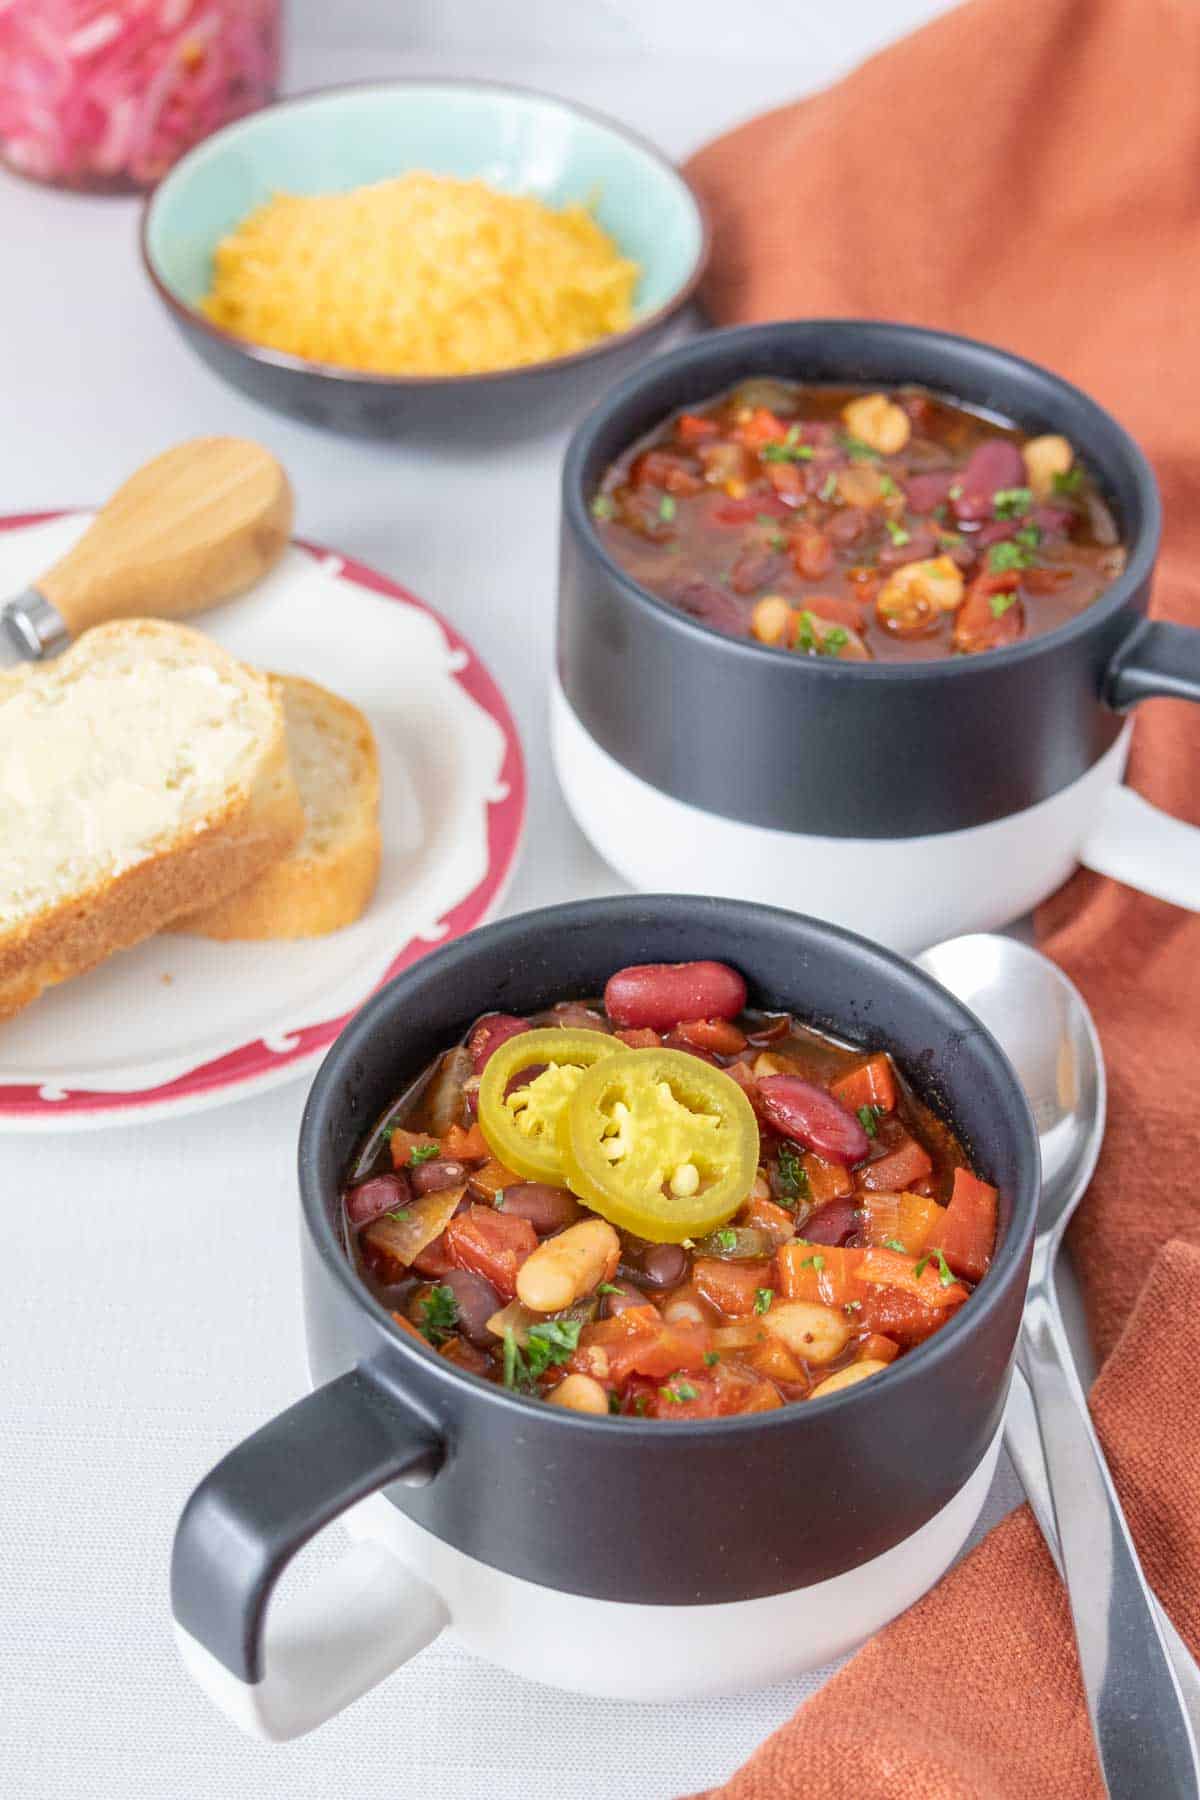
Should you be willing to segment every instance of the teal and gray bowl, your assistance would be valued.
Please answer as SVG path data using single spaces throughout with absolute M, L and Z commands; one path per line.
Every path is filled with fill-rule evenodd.
M 186 341 L 218 375 L 266 405 L 318 426 L 384 438 L 479 428 L 503 434 L 569 416 L 608 381 L 645 356 L 693 294 L 706 265 L 710 238 L 702 207 L 681 173 L 664 155 L 619 125 L 556 97 L 487 82 L 416 79 L 326 90 L 280 102 L 220 130 L 183 157 L 148 198 L 142 220 L 142 256 L 150 279 Z M 210 286 L 214 247 L 245 215 L 278 191 L 308 194 L 342 191 L 414 170 L 485 180 L 500 191 L 533 195 L 550 205 L 591 201 L 599 222 L 639 266 L 634 325 L 581 351 L 511 370 L 473 375 L 410 377 L 360 373 L 270 349 L 215 326 L 198 310 Z

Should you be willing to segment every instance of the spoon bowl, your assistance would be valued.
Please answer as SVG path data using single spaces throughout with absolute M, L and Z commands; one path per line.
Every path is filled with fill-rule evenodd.
M 1091 1014 L 1073 982 L 1043 954 L 1018 940 L 991 934 L 970 934 L 935 945 L 914 960 L 966 1004 L 996 1036 L 1012 1062 L 1029 1101 L 1038 1133 L 1042 1159 L 1042 1187 L 1037 1232 L 1060 1235 L 1090 1182 L 1099 1154 L 1105 1129 L 1107 1084 L 1102 1050 Z

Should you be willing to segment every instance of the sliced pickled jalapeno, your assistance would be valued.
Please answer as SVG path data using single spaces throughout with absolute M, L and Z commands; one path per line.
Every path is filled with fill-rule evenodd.
M 506 1040 L 489 1057 L 480 1081 L 477 1119 L 491 1152 L 501 1163 L 527 1179 L 563 1186 L 565 1177 L 561 1151 L 561 1122 L 566 1106 L 587 1069 L 621 1052 L 621 1044 L 607 1033 L 587 1030 L 546 1028 L 529 1030 Z M 531 1080 L 513 1087 L 514 1080 L 526 1071 L 534 1071 Z
M 744 1201 L 756 1177 L 760 1139 L 754 1113 L 741 1087 L 721 1069 L 679 1050 L 621 1050 L 598 1061 L 575 1081 L 562 1118 L 562 1164 L 569 1187 L 585 1203 L 616 1226 L 665 1244 L 699 1236 L 725 1223 Z

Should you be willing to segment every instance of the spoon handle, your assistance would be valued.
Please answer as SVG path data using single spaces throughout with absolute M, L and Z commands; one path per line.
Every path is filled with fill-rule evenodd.
M 1030 1384 L 1047 1467 L 1088 1706 L 1104 1778 L 1112 1800 L 1200 1800 L 1200 1777 L 1195 1740 L 1156 1616 L 1156 1605 L 1142 1570 L 1091 1419 L 1053 1291 L 1036 1266 L 1042 1260 L 1048 1276 L 1052 1258 L 1035 1256 L 1035 1280 L 1027 1302 L 1017 1359 Z
M 1064 1572 L 1045 1460 L 1030 1388 L 1019 1368 L 1014 1370 L 1005 1420 L 1005 1445 L 1060 1578 Z M 1155 1615 L 1195 1734 L 1200 1735 L 1200 1667 L 1155 1596 Z

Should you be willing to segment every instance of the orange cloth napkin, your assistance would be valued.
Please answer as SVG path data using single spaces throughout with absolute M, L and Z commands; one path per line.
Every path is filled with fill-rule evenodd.
M 836 88 L 747 124 L 698 154 L 688 171 L 712 209 L 717 250 L 704 301 L 719 324 L 792 316 L 868 316 L 946 327 L 1001 344 L 1060 370 L 1113 410 L 1146 447 L 1164 490 L 1167 536 L 1153 603 L 1156 614 L 1200 626 L 1200 343 L 1190 321 L 1200 289 L 1200 9 L 1186 0 L 974 0 L 859 68 Z M 1110 1115 L 1104 1154 L 1071 1238 L 1103 1367 L 1092 1405 L 1148 1574 L 1194 1654 L 1200 1645 L 1200 918 L 1081 871 L 1038 911 L 1038 939 L 1078 983 L 1094 1012 L 1110 1066 Z M 869 1644 L 721 1790 L 722 1800 L 1098 1800 L 1103 1791 L 1089 1735 L 1065 1598 L 1025 1508 L 998 1527 L 932 1594 Z M 1139 708 L 1128 779 L 1154 804 L 1200 825 L 1200 708 L 1160 699 Z

